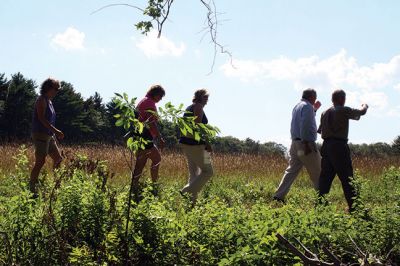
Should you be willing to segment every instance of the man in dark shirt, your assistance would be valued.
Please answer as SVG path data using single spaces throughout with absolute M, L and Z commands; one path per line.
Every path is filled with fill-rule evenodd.
M 347 203 L 349 207 L 349 212 L 353 211 L 353 203 L 356 196 L 356 191 L 354 187 L 351 183 L 351 179 L 353 176 L 353 170 L 349 147 L 347 143 L 348 139 L 349 123 L 349 119 L 359 120 L 361 116 L 366 114 L 368 107 L 366 104 L 362 104 L 361 109 L 354 109 L 345 106 L 346 96 L 345 92 L 342 90 L 337 90 L 333 92 L 332 97 L 333 106 L 321 114 L 321 123 L 318 131 L 321 135 L 324 141 L 321 150 L 322 161 L 321 162 L 321 172 L 319 182 L 319 195 L 322 197 L 329 192 L 334 178 L 337 174 L 341 182 Z

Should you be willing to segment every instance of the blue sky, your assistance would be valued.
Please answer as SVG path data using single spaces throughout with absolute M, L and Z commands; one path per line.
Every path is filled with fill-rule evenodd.
M 107 102 L 115 92 L 126 92 L 131 96 L 142 97 L 149 86 L 156 83 L 162 84 L 167 90 L 167 95 L 161 104 L 168 102 L 189 104 L 195 89 L 205 87 L 212 93 L 206 111 L 211 123 L 220 127 L 223 135 L 232 135 L 243 139 L 247 137 L 262 141 L 275 141 L 287 145 L 290 141 L 289 130 L 291 110 L 301 96 L 301 90 L 308 87 L 316 88 L 323 110 L 330 106 L 330 95 L 334 88 L 344 88 L 348 93 L 348 105 L 357 107 L 364 102 L 371 106 L 366 116 L 350 125 L 350 141 L 354 143 L 391 142 L 400 132 L 400 32 L 399 1 L 311 1 L 277 1 L 264 0 L 244 1 L 216 0 L 222 23 L 219 28 L 219 40 L 233 53 L 234 69 L 225 55 L 218 55 L 213 73 L 208 76 L 214 51 L 207 37 L 202 40 L 201 30 L 204 26 L 206 11 L 201 5 L 199 0 L 176 0 L 161 39 L 155 39 L 153 32 L 146 37 L 135 30 L 134 24 L 143 17 L 136 10 L 126 7 L 112 7 L 90 16 L 91 12 L 107 4 L 120 3 L 119 1 L 58 1 L 40 0 L 36 1 L 2 0 L 0 4 L 0 73 L 12 74 L 19 71 L 38 82 L 50 76 L 70 82 L 85 98 L 98 91 Z M 127 1 L 123 3 L 144 6 L 146 1 Z

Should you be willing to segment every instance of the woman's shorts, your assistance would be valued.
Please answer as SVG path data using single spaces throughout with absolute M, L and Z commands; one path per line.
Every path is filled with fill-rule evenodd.
M 50 136 L 44 133 L 32 133 L 32 138 L 35 149 L 35 156 L 38 157 L 46 157 L 49 153 L 53 153 L 58 150 L 57 144 L 54 136 Z

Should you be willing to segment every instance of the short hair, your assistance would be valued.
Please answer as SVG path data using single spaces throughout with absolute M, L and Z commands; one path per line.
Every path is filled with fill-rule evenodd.
M 344 90 L 338 89 L 340 90 L 335 90 L 332 94 L 332 102 L 334 102 L 334 103 L 341 99 L 345 98 L 346 96 L 346 94 Z
M 316 97 L 317 95 L 316 91 L 313 89 L 309 88 L 305 90 L 304 90 L 302 94 L 302 98 L 308 100 L 310 100 L 311 97 Z
M 153 98 L 156 96 L 160 96 L 163 97 L 165 96 L 165 92 L 164 88 L 160 85 L 152 85 L 147 92 L 146 96 Z
M 48 78 L 42 83 L 40 89 L 40 93 L 41 95 L 45 95 L 46 93 L 52 89 L 55 89 L 57 91 L 59 90 L 61 85 L 60 86 L 60 81 L 53 78 Z
M 198 103 L 202 102 L 202 98 L 205 96 L 209 97 L 209 92 L 205 89 L 198 89 L 200 90 L 196 90 L 193 97 L 192 102 L 194 103 Z

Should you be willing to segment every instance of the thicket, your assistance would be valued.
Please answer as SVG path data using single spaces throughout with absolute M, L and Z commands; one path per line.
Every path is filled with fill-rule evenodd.
M 239 178 L 228 178 L 214 181 L 206 187 L 196 205 L 192 208 L 190 200 L 181 196 L 178 191 L 181 184 L 173 182 L 166 184 L 154 184 L 147 182 L 141 185 L 138 199 L 132 203 L 128 235 L 125 234 L 128 186 L 113 184 L 105 162 L 93 161 L 81 156 L 69 162 L 52 176 L 48 174 L 42 175 L 39 198 L 33 199 L 28 189 L 28 162 L 25 149 L 21 149 L 15 171 L 7 177 L 0 173 L 0 264 L 35 265 L 105 265 L 268 265 L 288 265 L 299 263 L 299 259 L 277 241 L 276 234 L 280 233 L 292 241 L 296 237 L 315 254 L 322 254 L 322 246 L 327 247 L 345 263 L 399 265 L 400 258 L 400 168 L 387 169 L 383 176 L 368 180 L 358 175 L 356 180 L 361 196 L 358 203 L 359 211 L 352 215 L 346 214 L 338 206 L 335 192 L 331 193 L 333 203 L 328 205 L 315 205 L 316 199 L 310 187 L 296 189 L 286 206 L 271 202 L 272 185 L 267 182 L 246 181 Z M 361 251 L 367 257 L 366 262 L 359 261 Z M 322 255 L 325 260 L 330 260 Z

